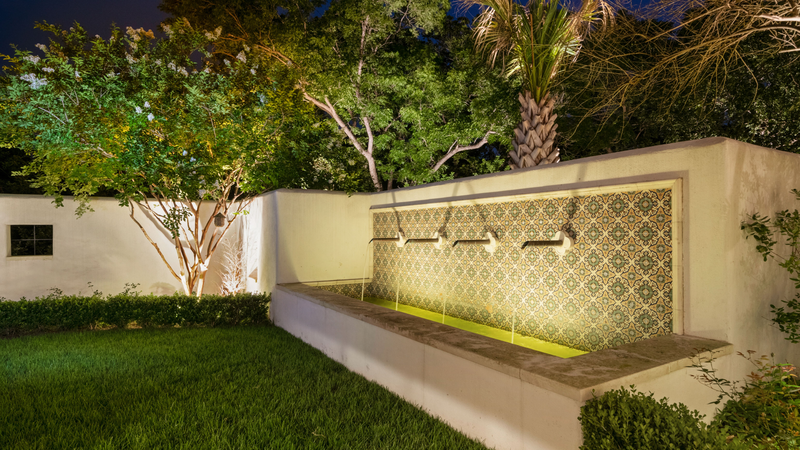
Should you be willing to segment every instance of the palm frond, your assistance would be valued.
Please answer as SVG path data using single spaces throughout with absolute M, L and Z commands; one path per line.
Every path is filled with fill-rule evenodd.
M 580 49 L 582 39 L 590 29 L 594 22 L 601 18 L 604 25 L 606 20 L 614 14 L 606 0 L 584 0 L 579 11 L 571 12 L 557 0 L 530 0 L 525 7 L 511 0 L 463 0 L 464 5 L 482 5 L 484 10 L 472 22 L 477 51 L 485 54 L 492 67 L 501 59 L 507 77 L 520 72 L 526 88 L 538 103 L 548 92 L 552 81 L 563 63 L 576 57 Z

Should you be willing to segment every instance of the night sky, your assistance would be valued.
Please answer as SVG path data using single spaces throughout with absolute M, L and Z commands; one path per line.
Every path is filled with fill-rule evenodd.
M 33 28 L 36 22 L 46 21 L 67 28 L 77 21 L 92 35 L 98 34 L 108 39 L 110 24 L 115 23 L 122 28 L 128 26 L 157 30 L 158 24 L 168 16 L 156 8 L 161 0 L 0 0 L 0 54 L 12 54 L 13 50 L 10 44 L 16 44 L 19 49 L 34 50 L 35 43 L 48 43 L 49 34 Z
M 156 31 L 160 22 L 168 16 L 156 8 L 161 0 L 0 0 L 0 54 L 13 54 L 12 44 L 16 44 L 19 49 L 33 50 L 36 43 L 47 43 L 49 35 L 33 28 L 36 21 L 44 21 L 57 24 L 67 28 L 77 21 L 86 29 L 90 36 L 98 34 L 106 39 L 109 35 L 109 28 L 112 22 L 123 28 L 127 27 L 151 29 Z M 647 2 L 650 0 L 627 0 L 633 3 Z

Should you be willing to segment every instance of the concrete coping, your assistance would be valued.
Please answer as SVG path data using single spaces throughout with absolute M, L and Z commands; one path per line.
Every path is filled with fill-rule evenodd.
M 733 344 L 717 340 L 675 334 L 648 339 L 565 359 L 508 343 L 357 300 L 303 283 L 279 284 L 275 288 L 337 312 L 354 318 L 519 379 L 530 384 L 578 401 L 584 402 L 608 390 L 652 380 L 692 365 L 692 360 L 706 360 L 732 354 Z

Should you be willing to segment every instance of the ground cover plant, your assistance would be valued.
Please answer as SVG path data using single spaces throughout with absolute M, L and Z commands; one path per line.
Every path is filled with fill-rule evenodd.
M 738 353 L 754 365 L 754 369 L 744 382 L 732 381 L 719 376 L 713 361 L 695 360 L 693 366 L 700 374 L 692 377 L 720 394 L 714 404 L 722 405 L 708 425 L 702 421 L 703 416 L 681 404 L 670 403 L 667 397 L 657 401 L 652 393 L 648 395 L 637 391 L 632 385 L 630 392 L 624 388 L 609 391 L 588 401 L 581 409 L 580 419 L 584 438 L 582 450 L 619 449 L 742 449 L 785 450 L 797 448 L 800 444 L 800 391 L 794 366 L 787 364 L 776 364 L 771 356 L 755 357 L 752 350 L 746 355 Z
M 462 448 L 485 448 L 379 386 L 364 379 L 279 328 L 270 326 L 243 327 L 134 329 L 50 334 L 0 340 L 0 448 L 19 449 L 48 448 L 128 449 L 179 448 L 352 448 Z
M 135 291 L 135 285 L 129 285 L 124 292 L 116 295 L 103 296 L 101 292 L 96 291 L 91 295 L 64 295 L 59 289 L 53 289 L 50 294 L 30 300 L 23 298 L 18 301 L 11 301 L 0 297 L 0 336 L 11 337 L 32 333 L 84 329 L 95 329 L 135 327 L 184 326 L 192 325 L 207 326 L 269 323 L 268 312 L 270 298 L 269 294 L 243 293 L 232 295 L 206 295 L 199 299 L 193 296 L 177 294 L 168 296 L 142 295 Z

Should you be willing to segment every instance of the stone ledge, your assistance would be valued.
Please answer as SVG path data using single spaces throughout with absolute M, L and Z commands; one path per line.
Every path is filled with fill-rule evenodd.
M 692 357 L 697 355 L 704 359 L 728 355 L 733 352 L 733 346 L 727 342 L 677 334 L 662 336 L 565 359 L 493 339 L 354 299 L 301 283 L 276 285 L 275 290 L 282 290 L 324 307 L 511 376 L 531 384 L 579 401 L 591 399 L 593 391 L 598 394 L 610 389 L 651 380 L 690 366 Z

